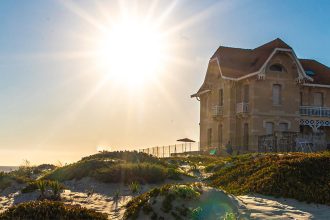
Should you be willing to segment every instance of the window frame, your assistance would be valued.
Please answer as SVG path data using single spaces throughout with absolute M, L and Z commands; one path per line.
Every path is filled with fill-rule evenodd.
M 287 72 L 286 68 L 281 64 L 277 63 L 273 63 L 275 64 L 271 64 L 269 67 L 269 71 L 282 73 Z M 280 71 L 279 69 L 280 67 Z
M 268 121 L 269 122 L 265 122 L 265 128 L 266 132 L 265 130 L 266 134 L 267 135 L 273 135 L 274 134 L 274 130 L 275 124 L 274 122 Z M 272 130 L 270 134 L 270 132 L 268 132 L 268 126 L 266 126 L 270 124 L 272 126 L 271 129 Z
M 272 102 L 273 106 L 277 106 L 282 105 L 282 85 L 280 84 L 273 84 L 272 87 Z M 275 102 L 275 98 L 273 97 L 275 97 L 274 93 L 275 95 L 274 89 L 276 88 L 280 89 L 278 91 L 278 102 Z
M 323 92 L 314 92 L 312 93 L 313 99 L 313 106 L 318 107 L 323 107 L 324 105 L 324 96 Z M 320 105 L 317 105 L 315 101 L 315 99 L 316 95 L 320 95 L 320 100 L 321 98 L 320 103 L 321 101 Z
M 287 122 L 280 122 L 279 125 L 279 129 L 281 132 L 285 132 L 289 131 L 289 123 Z M 285 130 L 284 128 L 283 130 L 281 125 L 285 125 L 286 126 Z
M 212 128 L 208 128 L 207 131 L 207 146 L 210 147 L 212 146 Z

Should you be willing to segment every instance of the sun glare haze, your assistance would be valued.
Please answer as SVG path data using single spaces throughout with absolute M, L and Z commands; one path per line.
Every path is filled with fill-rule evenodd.
M 165 64 L 166 52 L 166 43 L 161 31 L 157 29 L 156 25 L 150 23 L 140 18 L 129 17 L 122 21 L 118 21 L 106 30 L 100 41 L 100 53 L 98 58 L 100 62 L 102 70 L 108 79 L 125 86 L 125 88 L 132 89 L 136 89 L 137 86 L 145 86 L 152 81 L 153 78 L 157 78 L 157 75 Z
M 329 64 L 329 38 L 326 8 L 310 2 L 286 1 L 284 5 L 273 1 L 241 1 L 223 0 L 219 1 L 157 0 L 64 1 L 37 0 L 33 1 L 0 1 L 0 92 L 0 153 L 3 157 L 0 165 L 20 165 L 25 158 L 33 163 L 72 162 L 84 156 L 107 149 L 116 150 L 128 150 L 176 144 L 177 139 L 187 137 L 199 141 L 199 104 L 189 96 L 199 88 L 204 79 L 210 57 L 220 45 L 244 48 L 252 48 L 279 37 L 295 49 L 299 57 L 313 58 L 323 63 Z

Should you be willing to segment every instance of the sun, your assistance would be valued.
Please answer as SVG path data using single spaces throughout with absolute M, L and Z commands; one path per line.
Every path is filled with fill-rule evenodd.
M 156 26 L 151 23 L 143 22 L 139 22 L 139 19 L 131 18 L 116 23 L 109 28 L 103 35 L 101 40 L 99 58 L 101 62 L 102 70 L 106 75 L 108 79 L 116 83 L 130 87 L 143 86 L 156 77 L 164 63 L 166 53 L 165 41 L 162 36 L 161 31 L 156 28 Z

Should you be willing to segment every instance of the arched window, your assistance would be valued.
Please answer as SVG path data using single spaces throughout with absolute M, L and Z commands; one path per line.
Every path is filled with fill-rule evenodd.
M 286 70 L 284 66 L 280 64 L 274 64 L 270 66 L 269 69 L 271 71 L 282 72 L 286 72 Z

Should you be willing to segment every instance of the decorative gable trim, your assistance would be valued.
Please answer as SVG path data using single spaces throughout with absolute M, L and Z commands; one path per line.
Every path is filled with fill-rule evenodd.
M 290 53 L 290 54 L 292 58 L 296 63 L 298 67 L 298 73 L 299 75 L 296 81 L 300 83 L 305 81 L 304 80 L 306 79 L 310 81 L 313 81 L 313 79 L 307 75 L 306 74 L 302 66 L 297 57 L 292 49 L 279 48 L 275 48 L 273 51 L 259 70 L 255 72 L 251 73 L 248 74 L 238 78 L 228 77 L 223 75 L 221 70 L 221 66 L 218 57 L 216 57 L 210 60 L 209 63 L 214 62 L 217 64 L 221 78 L 228 80 L 238 81 L 257 75 L 259 80 L 260 79 L 265 79 L 265 73 L 267 65 L 275 54 L 280 51 Z

